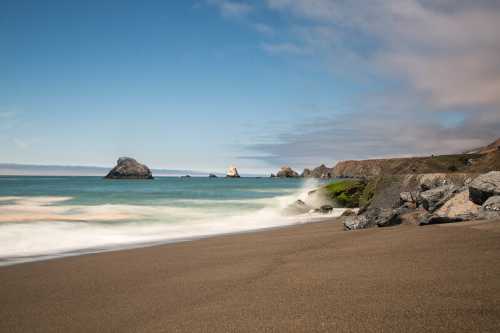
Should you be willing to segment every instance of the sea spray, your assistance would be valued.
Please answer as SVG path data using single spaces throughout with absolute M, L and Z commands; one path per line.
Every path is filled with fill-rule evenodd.
M 11 188 L 3 186 L 0 192 L 0 265 L 56 257 L 186 240 L 215 235 L 248 231 L 320 220 L 326 217 L 320 214 L 306 214 L 288 217 L 283 212 L 284 208 L 299 198 L 307 199 L 308 192 L 320 186 L 318 181 L 254 179 L 240 179 L 236 181 L 193 179 L 180 181 L 173 177 L 146 182 L 106 182 L 96 178 L 70 177 L 55 180 L 56 184 L 37 177 L 21 178 L 22 182 L 30 182 L 27 192 L 14 181 L 9 181 Z

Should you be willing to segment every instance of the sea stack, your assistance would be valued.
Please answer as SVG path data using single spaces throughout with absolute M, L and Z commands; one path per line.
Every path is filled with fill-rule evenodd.
M 283 166 L 280 171 L 276 174 L 277 177 L 284 178 L 292 178 L 299 177 L 299 174 L 289 167 L 287 166 Z
M 230 166 L 228 169 L 226 176 L 226 177 L 231 178 L 240 178 L 240 176 L 238 172 L 236 167 L 234 166 Z
M 117 165 L 104 177 L 107 179 L 153 179 L 152 173 L 150 169 L 145 165 L 138 162 L 134 159 L 129 157 L 120 157 L 117 162 Z

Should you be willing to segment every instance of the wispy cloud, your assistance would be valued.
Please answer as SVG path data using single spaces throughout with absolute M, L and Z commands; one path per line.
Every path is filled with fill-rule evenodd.
M 234 18 L 238 18 L 246 16 L 254 10 L 253 6 L 247 3 L 234 1 L 230 0 L 207 0 L 208 4 L 216 6 L 219 10 L 221 14 L 226 17 Z

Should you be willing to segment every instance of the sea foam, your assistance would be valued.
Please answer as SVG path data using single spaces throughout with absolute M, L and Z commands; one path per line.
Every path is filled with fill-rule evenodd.
M 83 205 L 71 204 L 72 197 L 60 196 L 34 196 L 24 197 L 8 196 L 0 197 L 0 265 L 72 255 L 155 244 L 180 241 L 221 234 L 242 232 L 321 220 L 338 215 L 344 210 L 336 210 L 329 216 L 311 213 L 294 216 L 286 216 L 282 210 L 299 198 L 307 200 L 307 193 L 318 185 L 314 182 L 305 182 L 303 187 L 298 190 L 282 190 L 280 195 L 269 198 L 212 200 L 208 199 L 181 199 L 169 200 L 167 205 L 161 205 L 157 202 L 153 205 L 111 204 Z

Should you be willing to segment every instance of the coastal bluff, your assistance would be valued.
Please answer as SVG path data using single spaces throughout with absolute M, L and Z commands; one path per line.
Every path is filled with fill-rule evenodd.
M 321 178 L 325 179 L 334 178 L 368 178 L 389 175 L 424 174 L 437 173 L 485 173 L 492 170 L 500 170 L 500 138 L 488 145 L 459 154 L 434 155 L 419 157 L 390 158 L 376 159 L 339 161 L 334 167 L 330 168 L 322 165 L 314 169 L 304 169 L 302 176 L 306 178 Z
M 153 179 L 152 173 L 150 169 L 145 165 L 140 163 L 133 158 L 127 157 L 120 157 L 117 161 L 117 165 L 103 178 L 108 179 Z

